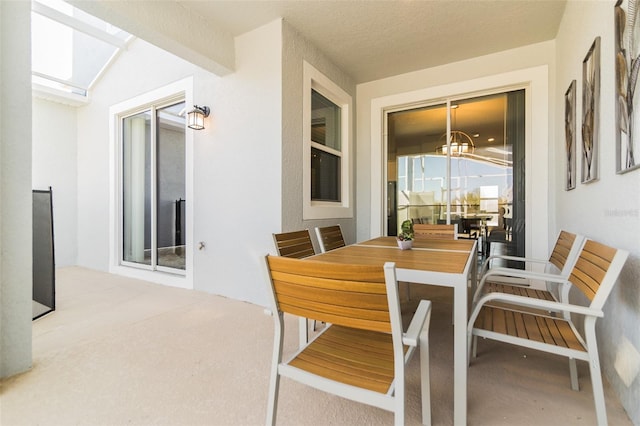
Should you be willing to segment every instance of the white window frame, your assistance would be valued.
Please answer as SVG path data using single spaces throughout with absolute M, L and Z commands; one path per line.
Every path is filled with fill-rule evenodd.
M 110 107 L 109 113 L 110 123 L 110 233 L 109 272 L 116 274 L 182 288 L 193 289 L 193 223 L 194 219 L 193 210 L 193 132 L 187 128 L 185 132 L 185 193 L 187 201 L 185 207 L 185 217 L 186 221 L 185 238 L 186 262 L 185 271 L 159 267 L 155 271 L 143 265 L 133 265 L 122 260 L 123 256 L 122 250 L 123 221 L 122 214 L 123 201 L 122 190 L 122 119 L 133 114 L 147 110 L 152 106 L 174 101 L 180 102 L 184 101 L 186 106 L 193 105 L 193 78 L 189 77 L 114 105 Z
M 327 77 L 307 62 L 303 60 L 303 197 L 303 219 L 307 220 L 312 219 L 353 218 L 353 199 L 352 182 L 353 170 L 351 157 L 352 145 L 352 121 L 353 101 L 350 95 Z M 316 145 L 311 141 L 312 103 L 312 90 L 314 90 L 341 108 L 341 148 L 339 154 L 341 158 L 341 171 L 340 202 L 322 201 L 311 201 L 311 147 Z M 324 148 L 321 150 L 335 154 L 335 150 Z

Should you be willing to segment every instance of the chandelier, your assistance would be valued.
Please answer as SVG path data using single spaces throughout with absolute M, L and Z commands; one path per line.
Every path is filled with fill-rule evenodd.
M 444 155 L 448 155 L 450 149 L 450 156 L 461 156 L 465 154 L 471 154 L 475 151 L 475 146 L 471 137 L 466 132 L 455 130 L 451 130 L 450 135 L 449 144 L 446 143 L 446 133 L 441 136 L 440 140 L 443 141 L 442 145 L 438 147 L 438 152 Z
M 446 131 L 440 138 L 440 145 L 436 150 L 444 155 L 450 154 L 452 156 L 462 156 L 466 154 L 471 154 L 475 151 L 475 146 L 471 137 L 466 133 L 460 130 L 451 130 L 450 133 L 449 144 L 447 144 L 447 135 Z M 452 128 L 455 129 L 456 127 L 457 110 L 460 105 L 451 105 L 452 115 Z

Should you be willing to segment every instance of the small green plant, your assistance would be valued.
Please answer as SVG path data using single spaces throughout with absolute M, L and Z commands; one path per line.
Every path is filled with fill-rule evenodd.
M 411 220 L 406 220 L 402 222 L 401 227 L 401 231 L 398 236 L 398 240 L 404 241 L 405 240 L 413 240 L 414 236 L 413 224 Z

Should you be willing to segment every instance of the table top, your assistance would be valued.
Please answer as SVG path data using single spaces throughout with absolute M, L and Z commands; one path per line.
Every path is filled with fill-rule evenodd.
M 409 250 L 400 250 L 397 245 L 395 237 L 380 237 L 374 239 L 344 247 L 311 257 L 314 260 L 335 263 L 365 264 L 372 265 L 382 265 L 386 262 L 395 262 L 397 268 L 447 273 L 461 274 L 465 272 L 465 267 L 470 254 L 473 249 L 475 241 L 471 240 L 414 240 L 413 249 Z
M 474 241 L 470 240 L 438 239 L 420 238 L 415 238 L 413 241 L 413 250 L 451 251 L 458 251 L 467 253 L 473 248 Z M 384 247 L 392 247 L 397 248 L 396 237 L 389 236 L 391 237 L 380 237 L 355 244 L 361 246 Z

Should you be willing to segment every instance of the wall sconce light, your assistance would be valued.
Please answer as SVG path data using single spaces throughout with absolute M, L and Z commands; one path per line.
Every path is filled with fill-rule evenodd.
M 210 113 L 210 108 L 206 106 L 201 107 L 194 104 L 194 108 L 188 112 L 188 117 L 187 124 L 189 128 L 196 130 L 200 130 L 204 129 L 204 118 L 208 117 Z

